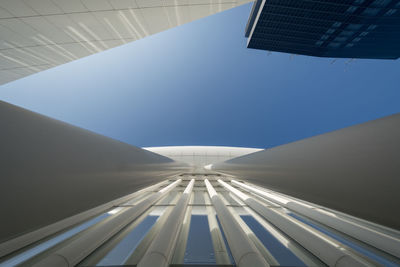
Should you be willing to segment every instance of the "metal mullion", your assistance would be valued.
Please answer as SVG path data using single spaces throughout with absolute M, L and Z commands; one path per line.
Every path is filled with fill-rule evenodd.
M 330 266 L 368 266 L 373 263 L 368 261 L 368 260 L 358 256 L 358 254 L 353 253 L 353 250 L 348 248 L 339 242 L 314 229 L 307 225 L 291 217 L 285 213 L 274 209 L 271 209 L 261 204 L 250 197 L 224 182 L 220 181 L 221 184 L 227 189 L 242 199 L 251 208 L 293 239 Z
M 233 256 L 238 267 L 257 266 L 270 266 L 261 255 L 260 253 L 253 243 L 249 240 L 247 236 L 239 224 L 231 213 L 221 200 L 220 197 L 207 179 L 204 180 L 207 190 L 216 211 L 226 237 Z
M 310 21 L 315 21 L 321 23 L 332 23 L 337 22 L 348 23 L 343 20 L 343 21 L 328 19 L 322 19 L 314 18 L 302 17 L 294 15 L 287 16 L 289 15 L 287 14 L 279 14 L 271 12 L 263 11 L 263 15 L 267 14 L 275 16 L 283 17 L 285 19 L 289 18 L 298 19 L 302 19 Z M 379 25 L 389 26 L 393 26 L 393 24 L 386 24 L 380 23 Z M 261 17 L 258 21 L 262 23 L 264 21 Z M 271 21 L 273 20 L 265 19 L 265 21 Z M 394 19 L 397 17 L 390 17 Z M 372 19 L 374 17 L 372 17 L 368 19 Z M 400 26 L 400 25 L 396 25 L 396 26 Z M 256 26 L 257 28 L 257 25 Z
M 336 216 L 330 212 L 314 206 L 310 203 L 307 203 L 284 196 L 277 196 L 287 200 L 287 203 L 278 203 L 281 205 L 302 215 L 309 217 L 314 220 L 346 234 L 370 245 L 394 256 L 400 255 L 400 240 L 387 234 L 382 233 L 364 226 Z M 235 181 L 233 183 L 238 186 L 245 189 L 247 191 L 252 191 L 257 194 L 257 190 L 251 190 L 251 186 L 244 188 L 242 183 Z M 276 202 L 276 200 L 266 197 L 270 200 Z M 269 194 L 274 194 L 272 190 Z
M 257 221 L 281 243 L 285 246 L 296 256 L 303 262 L 308 266 L 319 266 L 324 264 L 320 260 L 308 251 L 301 246 L 301 245 L 274 226 L 249 207 L 245 207 L 245 208 L 253 218 Z
M 182 225 L 182 223 L 192 191 L 195 180 L 193 178 L 184 191 L 178 202 L 165 222 L 163 228 L 153 240 L 150 246 L 145 254 L 137 266 L 139 267 L 154 266 L 163 266 L 167 267 L 170 263 L 170 259 L 172 258 L 172 254 L 176 245 L 177 237 Z
M 211 239 L 212 239 L 216 264 L 227 265 L 231 264 L 230 257 L 229 257 L 227 248 L 224 241 L 220 227 L 219 227 L 214 208 L 211 205 L 206 207 L 207 213 L 208 222 L 210 230 Z
M 181 181 L 181 179 L 177 180 L 141 202 L 133 208 L 128 209 L 114 217 L 106 223 L 88 232 L 83 236 L 59 250 L 35 265 L 36 267 L 57 266 L 68 266 L 77 264 L 101 245 L 144 212 L 162 197 L 178 185 Z

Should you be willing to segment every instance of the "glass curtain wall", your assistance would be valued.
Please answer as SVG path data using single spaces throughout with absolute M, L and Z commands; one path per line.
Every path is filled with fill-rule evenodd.
M 100 242 L 98 246 L 77 263 L 78 266 L 137 266 L 145 255 L 153 241 L 163 231 L 170 231 L 164 227 L 175 207 L 183 208 L 178 204 L 191 180 L 195 180 L 187 203 L 184 207 L 184 219 L 176 222 L 179 230 L 169 260 L 169 266 L 239 266 L 235 261 L 235 256 L 232 251 L 224 227 L 223 217 L 219 217 L 205 183 L 206 178 L 215 190 L 224 207 L 232 216 L 247 240 L 256 251 L 270 266 L 326 266 L 331 264 L 327 256 L 331 251 L 320 252 L 315 245 L 322 242 L 332 246 L 358 262 L 367 265 L 400 266 L 399 255 L 394 255 L 396 251 L 392 252 L 369 244 L 319 220 L 317 216 L 313 216 L 297 208 L 293 208 L 287 203 L 296 203 L 311 208 L 314 212 L 323 209 L 254 185 L 242 182 L 236 178 L 217 174 L 199 175 L 184 174 L 169 180 L 168 183 L 144 192 L 115 207 L 88 220 L 56 234 L 11 255 L 0 262 L 0 266 L 31 266 L 75 243 L 95 230 L 108 224 L 131 211 L 142 207 L 144 203 L 149 203 L 138 216 L 129 218 L 117 231 Z M 393 230 L 384 228 L 341 214 L 334 213 L 336 217 L 342 219 L 391 237 L 390 241 L 399 242 L 399 233 Z M 303 236 L 310 238 L 311 242 L 305 242 Z M 299 230 L 293 231 L 293 229 L 303 229 L 304 233 Z

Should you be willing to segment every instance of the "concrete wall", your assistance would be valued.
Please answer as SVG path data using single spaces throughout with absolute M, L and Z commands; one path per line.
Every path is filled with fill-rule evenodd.
M 398 210 L 400 199 L 400 113 L 387 117 L 295 142 L 230 160 L 223 163 L 213 165 L 213 170 L 220 171 L 238 176 L 244 180 L 262 186 L 311 202 L 359 217 L 400 230 L 400 218 Z
M 168 176 L 186 170 L 186 166 L 162 156 L 94 133 L 29 111 L 4 102 L 0 101 L 0 212 L 1 216 L 0 243 L 7 240 L 39 228 L 133 192 L 162 180 Z

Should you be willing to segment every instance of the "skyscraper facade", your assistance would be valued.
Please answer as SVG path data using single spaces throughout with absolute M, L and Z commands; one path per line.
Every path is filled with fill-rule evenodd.
M 266 150 L 228 147 L 157 147 L 142 149 L 0 102 L 0 120 L 4 128 L 0 133 L 1 146 L 0 192 L 2 223 L 0 234 L 0 266 L 68 267 L 73 266 L 343 266 L 399 266 L 400 246 L 399 220 L 395 213 L 398 200 L 399 146 L 400 114 Z
M 205 1 L 187 0 L 183 1 L 147 0 L 74 0 L 70 1 L 60 0 L 44 0 L 34 1 L 12 0 L 2 0 L 0 4 L 0 85 L 87 56 L 140 39 L 153 34 L 250 2 L 250 0 L 216 1 Z
M 397 59 L 400 55 L 400 1 L 396 0 L 345 0 L 337 1 L 331 0 L 327 1 L 285 0 L 256 0 L 247 25 L 245 34 L 248 38 L 248 48 L 322 57 L 347 58 Z
M 270 266 L 400 266 L 400 218 L 398 214 L 400 176 L 400 113 L 384 118 L 269 149 L 205 146 L 139 148 L 0 101 L 0 267 L 19 266 L 54 267 L 86 266 L 169 266 L 173 267 L 196 266 L 254 267 Z M 246 2 L 242 1 L 163 1 L 80 0 L 76 1 L 50 0 L 25 1 L 19 0 L 0 1 L 0 34 L 7 37 L 0 49 L 0 84 L 134 40 Z M 390 0 L 318 1 L 263 0 L 255 2 L 248 24 L 249 47 L 317 56 L 348 57 L 397 58 L 399 1 Z

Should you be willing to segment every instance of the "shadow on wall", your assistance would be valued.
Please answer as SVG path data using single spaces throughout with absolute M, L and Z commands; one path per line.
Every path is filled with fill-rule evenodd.
M 32 112 L 4 102 L 0 101 L 0 202 L 6 204 L 1 206 L 0 212 L 7 215 L 2 217 L 0 236 L 0 243 L 20 235 L 34 230 L 123 196 L 160 181 L 171 175 L 179 173 L 188 169 L 186 164 L 176 162 L 163 156 L 94 133 Z
M 400 187 L 400 114 L 396 114 L 387 117 L 295 142 L 212 165 L 213 170 L 235 175 L 249 182 L 311 202 L 380 224 L 400 230 L 400 218 L 394 209 L 395 205 L 400 203 L 400 195 L 398 191 Z

